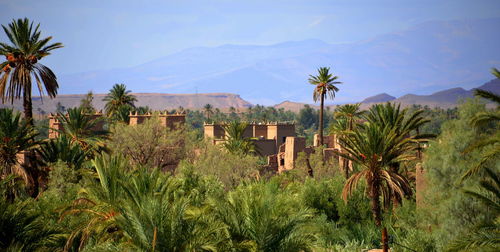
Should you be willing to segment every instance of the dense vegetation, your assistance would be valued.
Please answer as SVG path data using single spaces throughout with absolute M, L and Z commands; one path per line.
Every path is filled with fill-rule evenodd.
M 395 251 L 500 251 L 500 225 L 499 96 L 479 90 L 476 95 L 497 103 L 497 108 L 487 109 L 483 100 L 467 100 L 456 110 L 429 109 L 416 106 L 404 109 L 391 103 L 376 105 L 363 112 L 358 105 L 344 105 L 333 111 L 326 110 L 322 123 L 318 123 L 318 112 L 307 106 L 298 113 L 257 106 L 244 113 L 237 113 L 235 109 L 226 114 L 208 105 L 202 111 L 187 111 L 188 121 L 185 127 L 170 129 L 161 126 L 158 117 L 154 116 L 141 125 L 129 126 L 127 122 L 129 112 L 147 113 L 150 109 L 134 107 L 135 99 L 123 84 L 116 84 L 106 98 L 106 117 L 100 120 L 87 115 L 94 111 L 91 92 L 77 108 L 61 108 L 58 115 L 63 126 L 58 138 L 48 139 L 39 136 L 44 132 L 43 123 L 33 125 L 29 111 L 23 119 L 19 112 L 0 108 L 0 251 L 360 251 L 371 248 L 388 247 Z M 280 174 L 269 172 L 251 143 L 240 134 L 249 121 L 296 121 L 299 135 L 310 137 L 324 122 L 328 133 L 336 134 L 343 149 L 335 153 L 351 161 L 341 167 L 335 159 L 325 160 L 320 147 L 310 157 L 300 152 L 296 169 Z M 226 144 L 215 146 L 201 136 L 200 129 L 204 121 L 234 121 L 225 127 L 229 134 Z M 7 78 L 11 68 L 24 67 L 18 61 L 28 56 L 20 50 L 16 57 L 8 57 L 1 78 Z M 416 192 L 416 166 L 423 166 L 425 186 Z M 8 48 L 3 45 L 2 54 L 10 55 L 15 48 Z M 106 126 L 98 132 L 94 129 L 104 119 Z M 28 22 L 22 20 L 17 24 L 28 29 Z M 22 163 L 18 162 L 20 154 L 28 158 Z M 423 198 L 417 205 L 415 193 Z

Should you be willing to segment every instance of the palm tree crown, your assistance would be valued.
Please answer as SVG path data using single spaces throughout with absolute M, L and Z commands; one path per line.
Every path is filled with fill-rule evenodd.
M 327 95 L 332 99 L 335 97 L 335 93 L 339 91 L 338 87 L 335 85 L 341 84 L 341 82 L 337 81 L 338 77 L 339 76 L 335 76 L 329 72 L 330 68 L 324 67 L 318 68 L 318 75 L 316 76 L 310 75 L 309 83 L 316 86 L 313 93 L 313 97 L 314 101 L 321 101 L 320 107 L 319 124 L 319 144 L 322 145 L 323 143 L 323 120 L 324 100 Z
M 106 102 L 105 107 L 106 114 L 111 115 L 115 114 L 122 106 L 126 107 L 130 107 L 134 108 L 135 106 L 134 104 L 137 100 L 135 96 L 130 94 L 132 92 L 126 89 L 126 85 L 122 84 L 115 84 L 110 91 L 103 100 Z
M 26 18 L 12 21 L 7 27 L 2 25 L 3 29 L 12 45 L 0 42 L 0 55 L 6 56 L 6 61 L 0 63 L 0 94 L 3 103 L 8 98 L 12 104 L 14 99 L 18 99 L 23 97 L 23 103 L 25 116 L 30 124 L 32 124 L 32 103 L 31 99 L 32 81 L 33 76 L 36 82 L 37 87 L 41 95 L 46 91 L 49 97 L 55 98 L 59 86 L 55 75 L 50 68 L 49 68 L 37 62 L 46 56 L 50 55 L 50 51 L 63 47 L 61 43 L 48 44 L 52 37 L 48 37 L 40 39 L 41 33 L 39 30 L 39 24 L 34 27 L 33 23 Z
M 322 98 L 320 97 L 328 94 L 332 100 L 335 96 L 335 93 L 339 91 L 338 87 L 335 85 L 342 84 L 342 82 L 336 81 L 338 78 L 338 76 L 335 76 L 329 72 L 331 68 L 327 67 L 322 67 L 318 69 L 318 75 L 316 76 L 310 75 L 309 82 L 310 83 L 316 86 L 316 87 L 313 93 L 313 97 L 314 101 L 318 101 Z

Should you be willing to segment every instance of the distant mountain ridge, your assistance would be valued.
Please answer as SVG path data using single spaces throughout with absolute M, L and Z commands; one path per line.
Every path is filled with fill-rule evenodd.
M 214 93 L 225 92 L 239 94 L 245 99 L 255 104 L 271 105 L 286 100 L 301 102 L 309 102 L 311 94 L 310 86 L 307 82 L 308 75 L 316 73 L 318 67 L 329 66 L 344 84 L 340 85 L 338 102 L 359 101 L 368 96 L 379 93 L 381 87 L 388 93 L 397 96 L 409 93 L 429 93 L 457 86 L 469 89 L 478 83 L 484 82 L 490 78 L 488 69 L 500 63 L 500 50 L 497 50 L 500 33 L 494 32 L 500 22 L 500 18 L 444 21 L 429 21 L 402 31 L 384 34 L 365 41 L 341 44 L 329 44 L 319 40 L 291 41 L 267 46 L 245 45 L 227 45 L 216 47 L 197 47 L 178 52 L 135 67 L 64 75 L 59 76 L 61 93 L 84 93 L 91 89 L 96 93 L 106 93 L 114 83 L 124 83 L 133 92 L 178 93 Z
M 247 108 L 253 105 L 252 104 L 244 100 L 237 94 L 223 93 L 189 94 L 173 94 L 151 93 L 131 93 L 139 100 L 134 104 L 137 106 L 147 106 L 154 110 L 177 109 L 175 108 L 181 107 L 188 109 L 201 109 L 204 105 L 209 104 L 216 108 L 228 108 L 233 107 L 239 109 Z M 48 113 L 55 112 L 57 103 L 58 103 L 67 108 L 76 107 L 80 105 L 80 101 L 87 95 L 84 94 L 74 94 L 70 95 L 58 95 L 54 100 L 44 96 L 43 100 L 39 97 L 33 97 L 33 109 L 34 113 L 39 113 L 38 108 Z M 103 109 L 105 104 L 102 100 L 106 94 L 94 94 L 93 106 L 99 110 Z M 13 107 L 18 110 L 22 111 L 22 100 L 16 100 L 13 105 L 0 103 L 0 107 Z
M 417 104 L 424 106 L 428 106 L 432 108 L 437 107 L 444 108 L 444 109 L 456 107 L 462 99 L 470 98 L 474 97 L 474 89 L 481 89 L 495 93 L 500 95 L 500 79 L 494 79 L 476 88 L 470 90 L 466 90 L 462 88 L 453 88 L 440 91 L 427 95 L 423 95 L 407 94 L 400 97 L 396 98 L 385 93 L 369 97 L 360 102 L 362 109 L 366 109 L 375 104 L 387 102 L 389 101 L 393 103 L 399 104 L 403 107 L 405 107 Z M 273 106 L 276 108 L 282 108 L 296 112 L 303 108 L 306 103 L 299 103 L 287 101 Z M 329 105 L 329 107 L 333 108 L 337 105 Z M 317 106 L 309 104 L 311 106 L 317 107 Z
M 363 103 L 375 103 L 391 101 L 397 98 L 386 93 L 383 93 L 373 96 L 367 98 L 360 102 Z
M 240 95 L 228 93 L 183 94 L 141 93 L 133 93 L 138 99 L 136 106 L 148 106 L 154 110 L 159 110 L 172 109 L 180 107 L 187 109 L 202 109 L 204 105 L 209 104 L 224 111 L 231 107 L 233 107 L 240 111 L 253 106 L 253 104 L 241 98 Z M 384 93 L 367 98 L 360 102 L 363 109 L 367 109 L 374 104 L 387 102 L 388 101 L 395 103 L 400 104 L 404 107 L 419 104 L 423 106 L 446 108 L 456 107 L 462 99 L 473 97 L 475 88 L 468 90 L 461 88 L 452 88 L 433 93 L 429 95 L 423 95 L 407 94 L 397 98 Z M 74 94 L 72 95 L 59 95 L 54 99 L 50 99 L 46 97 L 42 100 L 38 97 L 33 97 L 33 103 L 34 113 L 38 113 L 38 108 L 46 112 L 54 112 L 59 101 L 62 105 L 67 108 L 79 106 L 80 102 L 85 96 L 85 94 Z M 272 106 L 277 109 L 283 109 L 298 112 L 306 105 L 308 105 L 315 109 L 319 109 L 319 105 L 288 101 L 285 101 Z M 500 95 L 500 79 L 494 79 L 478 87 L 480 89 L 486 90 Z M 94 94 L 94 98 L 93 105 L 98 109 L 104 109 L 104 104 L 103 99 L 106 94 Z M 13 105 L 7 104 L 0 104 L 0 107 L 13 107 L 21 111 L 22 109 L 22 101 L 16 100 Z M 328 105 L 331 110 L 338 105 Z

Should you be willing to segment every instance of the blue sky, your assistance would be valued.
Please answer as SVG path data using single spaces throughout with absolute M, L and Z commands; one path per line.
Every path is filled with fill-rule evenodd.
M 192 1 L 188 0 L 174 1 L 127 1 L 123 0 L 91 1 L 16 0 L 12 1 L 0 0 L 0 24 L 8 24 L 13 18 L 26 17 L 40 23 L 44 35 L 54 36 L 54 42 L 64 42 L 65 48 L 55 51 L 53 55 L 45 59 L 44 63 L 60 74 L 134 66 L 187 48 L 201 46 L 217 46 L 227 44 L 249 44 L 264 45 L 293 40 L 319 39 L 329 43 L 339 43 L 363 40 L 388 32 L 400 30 L 425 21 L 496 17 L 500 17 L 500 1 L 496 0 L 390 1 L 380 0 L 376 1 L 366 0 L 316 1 L 312 0 L 294 1 L 251 0 L 241 1 Z M 6 37 L 1 33 L 0 40 L 5 41 Z

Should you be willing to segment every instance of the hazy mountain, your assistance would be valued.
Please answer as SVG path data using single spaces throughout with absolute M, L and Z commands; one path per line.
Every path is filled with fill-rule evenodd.
M 180 105 L 184 108 L 194 109 L 201 108 L 206 104 L 210 104 L 217 108 L 227 108 L 231 107 L 240 108 L 246 108 L 251 106 L 250 103 L 242 99 L 239 95 L 226 93 L 191 94 L 172 94 L 150 93 L 133 93 L 137 99 L 136 106 L 148 106 L 154 110 L 161 110 L 178 108 Z M 47 113 L 55 111 L 57 103 L 61 102 L 61 105 L 67 108 L 76 107 L 80 105 L 80 101 L 87 95 L 81 94 L 76 94 L 72 95 L 59 95 L 54 99 L 50 99 L 44 96 L 43 101 L 38 97 L 33 97 L 33 107 L 34 113 L 40 113 L 39 109 L 40 109 Z M 99 110 L 103 109 L 105 104 L 102 100 L 106 94 L 94 94 L 93 106 Z M 0 107 L 13 107 L 22 112 L 22 101 L 16 100 L 13 105 L 8 104 L 0 105 Z
M 461 88 L 452 88 L 433 93 L 429 95 L 423 95 L 407 94 L 397 98 L 384 93 L 364 99 L 361 106 L 362 109 L 367 109 L 377 103 L 383 103 L 388 101 L 400 104 L 404 107 L 410 106 L 416 104 L 424 106 L 446 108 L 456 107 L 461 100 L 474 97 L 474 92 L 475 88 L 468 90 Z M 500 95 L 500 79 L 494 79 L 476 88 L 489 91 Z M 285 101 L 274 106 L 276 108 L 282 108 L 296 112 L 303 108 L 306 103 Z M 335 106 L 333 105 L 329 105 L 330 109 L 333 110 Z M 311 104 L 309 105 L 317 108 L 319 107 Z
M 360 102 L 363 103 L 377 103 L 391 101 L 397 98 L 386 93 L 383 93 L 373 96 L 367 98 Z
M 441 21 L 427 22 L 403 31 L 383 35 L 361 42 L 331 45 L 318 40 L 289 42 L 266 46 L 240 45 L 228 45 L 212 48 L 202 47 L 188 49 L 132 68 L 108 70 L 60 76 L 61 93 L 84 93 L 91 89 L 97 93 L 106 93 L 114 83 L 125 83 L 133 92 L 204 93 L 225 92 L 241 94 L 243 98 L 255 104 L 275 104 L 284 100 L 308 102 L 312 94 L 312 86 L 306 82 L 309 74 L 314 74 L 319 66 L 330 66 L 343 83 L 335 101 L 340 102 L 359 101 L 383 90 L 397 96 L 409 93 L 428 93 L 456 86 L 468 89 L 491 78 L 489 68 L 500 65 L 500 51 L 497 44 L 500 39 L 500 34 L 495 32 L 500 18 L 477 20 Z

